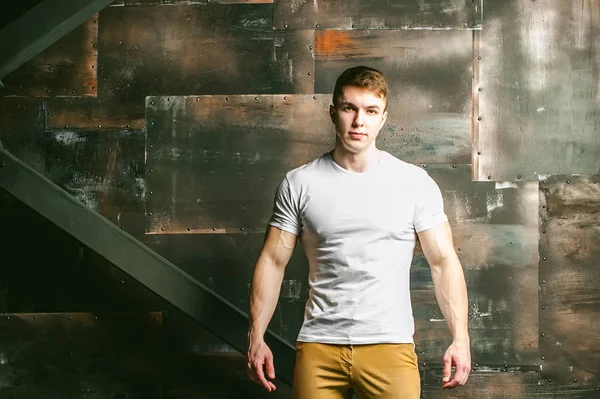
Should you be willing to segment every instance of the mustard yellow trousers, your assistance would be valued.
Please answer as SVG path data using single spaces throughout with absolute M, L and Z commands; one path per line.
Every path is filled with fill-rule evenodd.
M 354 389 L 359 399 L 419 399 L 421 386 L 418 365 L 418 359 L 412 343 L 400 344 L 343 345 L 297 342 L 296 346 L 297 352 L 294 373 L 294 399 L 343 399 L 350 388 Z

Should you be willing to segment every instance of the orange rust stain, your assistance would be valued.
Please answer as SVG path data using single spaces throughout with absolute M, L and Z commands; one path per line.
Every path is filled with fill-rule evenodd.
M 316 53 L 322 56 L 329 57 L 339 53 L 348 52 L 354 47 L 354 41 L 348 32 L 336 30 L 326 30 L 317 32 L 315 39 L 315 45 Z

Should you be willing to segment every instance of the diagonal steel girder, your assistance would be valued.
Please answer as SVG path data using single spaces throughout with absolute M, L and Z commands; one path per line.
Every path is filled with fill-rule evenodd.
M 17 19 L 0 30 L 0 81 L 65 35 L 114 1 L 115 0 L 43 0 Z
M 136 239 L 76 199 L 70 194 L 11 154 L 0 146 L 0 187 L 107 260 L 115 266 L 182 311 L 241 353 L 246 353 L 248 324 L 249 320 L 248 315 Z M 295 347 L 269 330 L 264 339 L 271 349 L 275 359 L 278 378 L 291 386 L 293 382 L 293 371 L 295 359 Z

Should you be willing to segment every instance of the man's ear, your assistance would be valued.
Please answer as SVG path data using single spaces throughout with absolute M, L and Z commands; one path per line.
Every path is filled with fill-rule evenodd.
M 335 125 L 336 122 L 336 114 L 335 116 L 336 111 L 334 105 L 330 105 L 329 112 L 331 120 Z
M 380 130 L 383 127 L 387 119 L 388 113 L 387 109 L 383 114 L 382 116 L 382 120 L 380 124 Z

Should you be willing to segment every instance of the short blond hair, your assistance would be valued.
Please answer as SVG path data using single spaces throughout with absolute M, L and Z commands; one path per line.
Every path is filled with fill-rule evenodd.
M 380 97 L 386 100 L 386 109 L 387 107 L 387 98 L 389 89 L 387 79 L 379 70 L 369 67 L 360 65 L 347 69 L 337 78 L 333 95 L 333 103 L 336 107 L 339 99 L 343 94 L 344 87 L 350 86 L 368 90 L 373 92 Z

